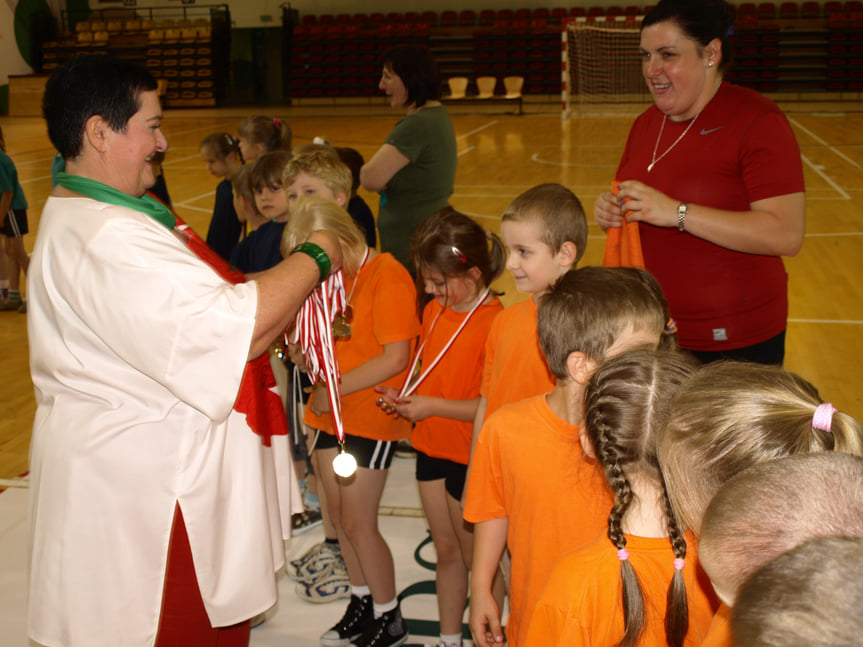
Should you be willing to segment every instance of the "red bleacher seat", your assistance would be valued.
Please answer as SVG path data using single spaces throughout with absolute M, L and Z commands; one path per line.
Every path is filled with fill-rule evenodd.
M 404 22 L 404 15 L 400 12 L 390 12 L 386 14 L 386 22 L 391 23 L 399 23 Z
M 486 9 L 480 11 L 478 15 L 478 25 L 489 26 L 494 23 L 496 16 L 496 12 L 490 9 Z
M 605 14 L 607 16 L 620 16 L 624 15 L 624 11 L 623 7 L 619 6 L 607 6 Z
M 533 19 L 545 19 L 547 22 L 551 17 L 551 12 L 548 8 L 540 7 L 533 10 Z
M 335 24 L 335 14 L 320 14 L 318 17 L 318 24 L 324 25 Z
M 354 13 L 352 19 L 352 23 L 356 25 L 364 26 L 369 21 L 369 17 L 367 13 L 359 12 L 361 13 Z
M 783 19 L 793 19 L 799 17 L 799 9 L 798 5 L 794 2 L 781 2 L 779 9 L 779 17 Z
M 863 11 L 863 3 L 858 0 L 851 0 L 844 3 L 843 10 L 848 13 L 857 13 Z
M 345 25 L 352 23 L 352 15 L 345 13 L 340 14 L 336 15 L 336 23 Z
M 529 21 L 532 17 L 532 10 L 527 8 L 521 8 L 515 10 L 514 19 L 519 20 L 525 20 Z
M 816 18 L 820 17 L 821 13 L 821 8 L 819 2 L 812 0 L 810 0 L 803 3 L 801 7 L 801 17 L 806 18 Z
M 302 18 L 302 25 L 307 26 L 317 24 L 317 16 L 312 14 L 305 14 Z
M 738 16 L 753 15 L 757 15 L 757 7 L 755 3 L 748 2 L 744 3 L 741 3 L 738 8 Z
M 630 16 L 636 16 L 641 15 L 642 11 L 642 7 L 635 5 L 628 5 L 624 11 L 625 15 Z
M 464 26 L 471 26 L 476 25 L 477 21 L 477 13 L 473 10 L 462 10 L 458 15 L 458 24 Z
M 456 11 L 452 10 L 443 10 L 440 15 L 440 26 L 452 26 L 457 25 L 458 21 L 458 15 Z
M 585 17 L 587 14 L 587 10 L 583 7 L 577 6 L 571 8 L 569 12 L 570 17 L 578 18 L 579 17 Z
M 514 18 L 514 11 L 511 9 L 501 9 L 496 12 L 495 17 L 495 21 L 512 21 Z
M 591 6 L 587 11 L 587 16 L 592 17 L 597 17 L 605 15 L 605 8 L 600 6 Z
M 828 16 L 833 13 L 837 13 L 842 12 L 842 6 L 841 2 L 835 0 L 831 0 L 824 3 L 823 8 L 823 13 Z
M 431 26 L 437 25 L 438 21 L 438 17 L 437 12 L 428 10 L 430 11 L 423 11 L 420 16 L 420 21 Z
M 771 2 L 763 2 L 757 5 L 757 12 L 759 19 L 764 20 L 773 20 L 776 16 L 776 7 L 775 3 Z
M 551 9 L 550 20 L 554 23 L 561 23 L 563 19 L 568 16 L 568 10 L 564 7 L 555 7 Z

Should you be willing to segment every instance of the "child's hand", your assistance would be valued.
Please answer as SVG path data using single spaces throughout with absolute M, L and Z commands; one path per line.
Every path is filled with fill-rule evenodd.
M 425 419 L 433 414 L 432 400 L 425 396 L 410 396 L 396 401 L 396 414 L 414 422 Z
M 318 415 L 322 415 L 331 411 L 326 385 L 323 383 L 319 383 L 305 390 L 311 394 L 308 404 L 314 414 Z
M 491 592 L 478 596 L 472 594 L 470 601 L 469 624 L 475 644 L 480 647 L 499 647 L 504 643 L 504 638 L 500 623 L 500 612 L 497 604 Z
M 287 344 L 287 354 L 291 362 L 303 372 L 307 372 L 307 368 L 304 355 L 301 348 L 300 344 Z
M 397 419 L 399 416 L 399 412 L 397 409 L 396 403 L 398 396 L 398 392 L 395 388 L 381 385 L 379 385 L 374 387 L 375 392 L 380 394 L 375 403 L 388 415 L 393 415 Z

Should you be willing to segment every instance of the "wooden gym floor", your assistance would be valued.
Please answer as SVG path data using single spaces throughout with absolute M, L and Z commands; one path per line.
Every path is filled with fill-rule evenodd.
M 786 367 L 814 382 L 825 399 L 859 418 L 863 418 L 863 280 L 863 115 L 860 104 L 809 104 L 783 104 L 801 147 L 808 196 L 806 241 L 799 256 L 785 260 L 790 279 L 790 318 L 788 327 Z M 542 182 L 561 182 L 581 197 L 590 223 L 590 236 L 583 264 L 599 263 L 605 236 L 592 220 L 593 200 L 612 180 L 635 111 L 620 109 L 577 114 L 562 122 L 554 105 L 525 105 L 525 116 L 470 113 L 477 107 L 451 110 L 458 138 L 459 166 L 452 204 L 494 231 L 499 231 L 499 218 L 506 205 L 525 189 Z M 162 125 L 171 145 L 163 168 L 177 213 L 200 233 L 206 234 L 217 180 L 207 173 L 197 150 L 201 138 L 215 131 L 235 132 L 240 119 L 259 110 L 218 109 L 194 111 L 168 110 Z M 26 482 L 16 478 L 27 470 L 30 432 L 35 405 L 29 376 L 26 314 L 0 312 L 0 365 L 3 369 L 0 408 L 0 485 L 26 487 Z M 401 114 L 375 103 L 360 107 L 266 107 L 267 113 L 291 121 L 296 146 L 321 136 L 336 145 L 354 147 L 368 159 L 384 139 Z M 0 117 L 8 152 L 16 164 L 29 204 L 29 231 L 24 246 L 32 250 L 42 207 L 50 189 L 50 167 L 53 151 L 40 118 Z M 520 299 L 507 275 L 500 280 L 507 304 Z M 376 212 L 376 195 L 362 194 Z

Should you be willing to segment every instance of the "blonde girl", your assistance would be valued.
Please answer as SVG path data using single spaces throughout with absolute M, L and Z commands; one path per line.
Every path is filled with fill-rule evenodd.
M 335 350 L 341 373 L 341 408 L 347 451 L 355 457 L 359 466 L 355 475 L 348 478 L 337 477 L 331 463 L 338 449 L 326 388 L 322 383 L 314 387 L 303 422 L 319 432 L 314 451 L 319 453 L 320 476 L 351 584 L 351 598 L 343 617 L 320 637 L 324 647 L 341 647 L 352 643 L 358 647 L 379 647 L 402 644 L 407 638 L 407 630 L 398 605 L 392 554 L 378 527 L 378 507 L 397 440 L 407 437 L 411 427 L 407 420 L 386 415 L 376 404 L 375 385 L 400 386 L 404 381 L 419 326 L 415 310 L 415 288 L 407 271 L 388 253 L 379 254 L 367 246 L 365 238 L 347 212 L 331 200 L 310 196 L 298 199 L 284 233 L 283 252 L 287 253 L 317 229 L 327 230 L 337 236 L 343 248 L 345 288 L 348 311 L 334 322 Z
M 232 187 L 232 179 L 235 172 L 243 163 L 243 158 L 240 152 L 238 140 L 231 134 L 224 132 L 217 132 L 209 135 L 202 140 L 200 146 L 200 155 L 208 170 L 213 176 L 221 180 L 217 186 L 213 213 L 206 239 L 207 244 L 223 258 L 229 261 L 231 252 L 237 244 L 242 232 L 242 224 L 237 215 L 234 205 L 234 199 Z
M 378 387 L 386 407 L 396 416 L 404 417 L 416 423 L 410 440 L 417 453 L 416 474 L 421 498 L 437 555 L 436 580 L 442 647 L 460 647 L 473 542 L 472 528 L 463 520 L 460 506 L 470 454 L 472 425 L 478 404 L 486 339 L 494 318 L 503 308 L 489 287 L 505 266 L 505 252 L 502 242 L 465 215 L 448 206 L 432 215 L 416 232 L 412 252 L 419 288 L 432 298 L 424 308 L 422 334 L 418 362 L 426 376 L 419 381 L 415 393 L 408 387 L 404 394 L 390 387 Z
M 708 364 L 681 388 L 674 402 L 668 424 L 663 431 L 659 443 L 659 458 L 671 502 L 681 525 L 699 536 L 707 505 L 719 489 L 734 475 L 749 467 L 786 456 L 813 452 L 834 451 L 863 456 L 863 428 L 854 418 L 823 401 L 816 388 L 802 377 L 777 367 L 744 362 L 725 361 Z M 731 646 L 728 606 L 722 604 L 704 642 L 705 647 Z

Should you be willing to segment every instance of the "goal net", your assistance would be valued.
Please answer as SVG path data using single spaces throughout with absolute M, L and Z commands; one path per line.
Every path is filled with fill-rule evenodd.
M 574 107 L 580 108 L 600 104 L 609 105 L 644 104 L 650 101 L 650 96 L 642 76 L 639 48 L 640 38 L 640 17 L 634 20 L 622 18 L 614 21 L 589 22 L 582 18 L 565 21 L 562 33 L 562 118 L 568 117 Z

